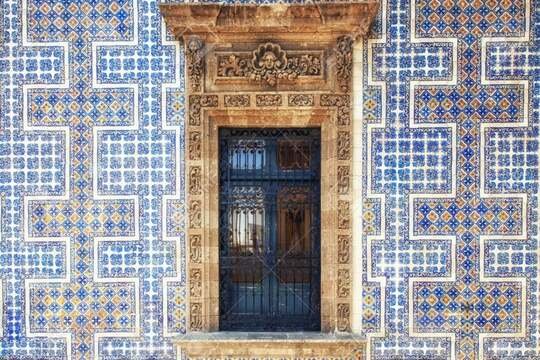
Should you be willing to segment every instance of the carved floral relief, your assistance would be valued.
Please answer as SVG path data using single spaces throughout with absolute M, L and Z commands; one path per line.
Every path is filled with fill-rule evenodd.
M 245 77 L 253 81 L 264 82 L 271 86 L 275 86 L 280 79 L 285 79 L 291 81 L 300 76 L 320 76 L 322 73 L 322 60 L 319 54 L 312 53 L 300 54 L 288 54 L 282 49 L 280 45 L 268 42 L 260 45 L 257 49 L 253 51 L 251 57 L 241 54 L 231 54 L 218 56 L 218 68 L 217 73 L 218 77 Z

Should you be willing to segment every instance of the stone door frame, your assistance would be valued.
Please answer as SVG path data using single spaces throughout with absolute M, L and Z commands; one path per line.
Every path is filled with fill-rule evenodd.
M 187 229 L 188 328 L 191 333 L 216 332 L 219 328 L 219 230 L 218 127 L 321 127 L 321 333 L 351 333 L 353 264 L 352 223 L 353 196 L 352 181 L 353 157 L 352 90 L 353 46 L 355 39 L 366 34 L 378 8 L 378 0 L 353 3 L 288 4 L 261 6 L 252 5 L 188 4 L 161 5 L 161 10 L 169 27 L 175 35 L 184 40 L 187 78 L 187 110 L 185 128 L 186 149 L 185 164 L 188 220 Z

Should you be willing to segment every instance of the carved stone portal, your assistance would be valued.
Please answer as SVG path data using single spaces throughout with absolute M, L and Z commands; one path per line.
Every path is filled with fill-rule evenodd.
M 219 305 L 218 240 L 217 129 L 221 126 L 320 127 L 322 151 L 321 202 L 322 225 L 321 238 L 321 328 L 323 333 L 351 332 L 352 282 L 353 282 L 351 217 L 352 201 L 351 185 L 352 153 L 352 93 L 353 47 L 355 39 L 367 33 L 378 9 L 378 0 L 368 0 L 352 3 L 249 5 L 204 4 L 200 3 L 162 5 L 161 9 L 170 30 L 185 43 L 188 108 L 186 126 L 186 190 L 189 215 L 187 256 L 189 300 L 189 324 L 191 332 L 218 331 Z M 285 350 L 281 352 L 302 360 L 316 346 L 307 339 L 302 346 L 292 349 L 276 344 Z M 194 350 L 201 342 L 179 341 L 182 347 Z M 341 356 L 338 351 L 333 358 L 349 358 L 350 352 Z M 221 355 L 234 356 L 242 353 L 228 353 Z M 360 345 L 357 359 L 363 349 Z

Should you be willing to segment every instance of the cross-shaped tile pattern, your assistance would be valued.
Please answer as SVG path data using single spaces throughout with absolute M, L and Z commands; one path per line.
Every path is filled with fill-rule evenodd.
M 97 358 L 102 359 L 176 359 L 170 338 L 186 331 L 184 228 L 184 104 L 181 44 L 166 35 L 155 0 L 60 1 L 54 0 L 4 0 L 0 17 L 0 266 L 0 358 L 33 359 Z M 360 135 L 354 138 L 362 149 L 362 234 L 353 245 L 361 246 L 362 294 L 354 295 L 362 304 L 362 331 L 369 339 L 369 356 L 374 359 L 536 358 L 540 356 L 540 258 L 538 254 L 540 190 L 540 6 L 538 0 L 385 0 L 371 37 L 354 57 L 362 59 L 360 117 Z
M 59 128 L 34 127 L 27 122 L 26 92 L 33 87 L 61 86 L 66 82 L 65 62 L 67 58 L 66 47 L 62 43 L 36 44 L 27 40 L 20 14 L 22 10 L 17 1 L 6 1 L 3 5 L 11 10 L 0 17 L 2 27 L 0 47 L 0 106 L 1 110 L 0 123 L 0 300 L 2 306 L 2 329 L 0 333 L 0 357 L 58 356 L 66 352 L 65 344 L 59 341 L 29 338 L 25 336 L 28 329 L 25 323 L 25 280 L 38 278 L 51 279 L 63 277 L 66 270 L 66 244 L 61 241 L 40 241 L 25 236 L 24 201 L 31 197 L 62 197 L 65 193 L 68 182 L 66 169 L 68 165 L 65 153 L 68 143 L 67 130 Z
M 407 356 L 412 357 L 421 355 L 440 356 L 444 350 L 445 342 L 437 340 L 422 340 L 406 337 L 408 321 L 403 315 L 407 310 L 407 278 L 416 274 L 443 274 L 448 270 L 451 255 L 447 243 L 424 243 L 402 238 L 407 232 L 408 193 L 425 193 L 448 192 L 452 188 L 453 135 L 452 128 L 439 126 L 425 129 L 410 123 L 411 90 L 416 82 L 444 83 L 452 81 L 454 70 L 454 45 L 450 40 L 427 43 L 415 39 L 411 26 L 413 19 L 406 1 L 383 1 L 382 35 L 380 39 L 368 41 L 368 83 L 382 88 L 383 110 L 380 123 L 372 121 L 366 133 L 368 158 L 366 186 L 372 198 L 378 199 L 385 227 L 376 235 L 367 237 L 368 265 L 368 280 L 374 280 L 382 286 L 380 295 L 385 303 L 381 316 L 381 325 L 385 330 L 371 336 L 370 350 L 373 357 L 386 358 L 397 356 Z
M 490 81 L 522 83 L 527 89 L 530 102 L 528 110 L 529 114 L 523 128 L 508 127 L 488 128 L 483 133 L 485 148 L 485 177 L 484 182 L 486 191 L 494 193 L 506 192 L 527 194 L 530 203 L 529 226 L 526 240 L 491 241 L 485 249 L 486 272 L 500 277 L 518 274 L 530 279 L 527 312 L 532 319 L 538 318 L 540 299 L 540 280 L 538 269 L 540 262 L 538 255 L 538 214 L 540 195 L 539 155 L 540 97 L 540 48 L 537 39 L 540 34 L 540 13 L 537 2 L 533 2 L 531 7 L 532 15 L 529 28 L 522 38 L 510 42 L 496 39 L 487 43 L 485 49 L 485 60 L 486 78 Z M 523 339 L 491 339 L 486 345 L 488 355 L 510 357 L 539 356 L 540 330 L 538 322 L 530 321 L 528 335 Z
M 70 163 L 68 197 L 64 200 L 37 199 L 28 201 L 28 230 L 32 237 L 68 238 L 71 262 L 64 280 L 55 283 L 39 280 L 29 282 L 27 295 L 28 327 L 27 332 L 33 336 L 55 336 L 65 338 L 67 346 L 66 353 L 77 358 L 87 358 L 95 354 L 96 337 L 108 332 L 126 336 L 138 334 L 139 315 L 137 311 L 139 301 L 137 279 L 119 278 L 113 282 L 98 278 L 94 262 L 94 246 L 97 237 L 134 237 L 137 230 L 137 205 L 135 199 L 117 198 L 100 199 L 93 185 L 92 161 L 94 132 L 96 126 L 127 125 L 134 121 L 132 117 L 134 100 L 132 93 L 93 89 L 91 80 L 92 70 L 92 41 L 124 41 L 132 36 L 134 10 L 130 1 L 88 3 L 84 1 L 66 3 L 53 1 L 29 1 L 26 8 L 28 36 L 33 41 L 48 41 L 67 42 L 69 46 L 69 85 L 64 89 L 52 88 L 42 91 L 31 90 L 28 95 L 29 108 L 33 109 L 28 119 L 32 125 L 67 126 L 70 130 L 70 147 L 65 151 L 69 153 Z
M 415 145 L 408 146 L 399 136 L 385 138 L 386 151 L 377 142 L 377 130 L 373 130 L 371 150 L 375 153 L 376 167 L 371 176 L 372 185 L 384 184 L 390 191 L 386 195 L 386 237 L 388 238 L 392 220 L 397 221 L 394 246 L 404 248 L 408 240 L 427 240 L 437 238 L 450 242 L 452 260 L 444 274 L 448 279 L 447 283 L 441 282 L 440 274 L 425 272 L 409 272 L 406 266 L 394 267 L 394 271 L 375 273 L 379 277 L 386 277 L 387 295 L 389 286 L 388 279 L 401 278 L 396 294 L 409 293 L 387 305 L 387 322 L 401 318 L 392 312 L 407 303 L 409 307 L 408 324 L 396 332 L 402 342 L 402 330 L 413 336 L 451 339 L 447 345 L 453 356 L 461 358 L 476 358 L 484 350 L 479 348 L 479 338 L 494 333 L 505 333 L 515 337 L 523 332 L 524 288 L 523 281 L 483 281 L 480 269 L 480 245 L 482 236 L 505 237 L 520 237 L 525 231 L 525 203 L 523 197 L 503 199 L 483 197 L 480 190 L 480 128 L 483 123 L 521 123 L 523 116 L 524 88 L 518 84 L 494 85 L 482 85 L 480 69 L 481 39 L 485 37 L 504 36 L 517 36 L 525 24 L 525 5 L 502 1 L 496 2 L 464 1 L 418 2 L 408 9 L 415 17 L 408 28 L 397 28 L 397 35 L 412 30 L 417 38 L 429 38 L 436 42 L 455 39 L 458 55 L 454 64 L 456 77 L 445 84 L 424 84 L 417 82 L 413 88 L 405 88 L 394 94 L 387 89 L 386 94 L 391 97 L 390 102 L 410 104 L 409 110 L 406 106 L 387 107 L 396 122 L 386 122 L 386 127 L 399 128 L 409 126 L 428 137 L 446 124 L 456 129 L 446 144 L 455 147 L 455 157 L 445 158 L 435 142 L 427 146 L 417 139 Z M 387 340 L 381 344 L 375 343 L 374 354 L 392 356 L 408 352 Z M 391 69 L 401 70 L 407 68 L 408 58 L 398 52 L 394 57 Z M 377 51 L 373 51 L 373 63 L 377 65 L 373 75 L 388 68 L 385 64 L 377 64 Z M 393 206 L 389 204 L 389 193 L 402 201 Z M 419 70 L 419 66 L 411 66 L 410 75 Z M 441 164 L 446 164 L 449 170 L 443 174 Z M 393 334 L 388 327 L 387 335 L 391 339 Z M 428 69 L 435 70 L 437 64 L 431 64 Z M 454 175 L 456 186 L 449 183 Z M 398 84 L 400 76 L 391 79 Z M 407 159 L 407 149 L 412 149 Z M 432 351 L 431 356 L 439 355 Z

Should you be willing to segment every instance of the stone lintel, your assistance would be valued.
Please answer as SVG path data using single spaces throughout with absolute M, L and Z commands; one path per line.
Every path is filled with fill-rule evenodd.
M 313 34 L 323 37 L 349 34 L 355 37 L 363 36 L 367 34 L 379 8 L 379 0 L 365 0 L 357 2 L 328 2 L 313 4 L 273 4 L 269 5 L 239 4 L 192 3 L 164 4 L 160 5 L 161 12 L 168 26 L 177 37 L 181 38 L 188 35 L 197 35 L 207 37 L 234 34 L 288 34 L 293 33 L 297 35 L 304 33 Z

